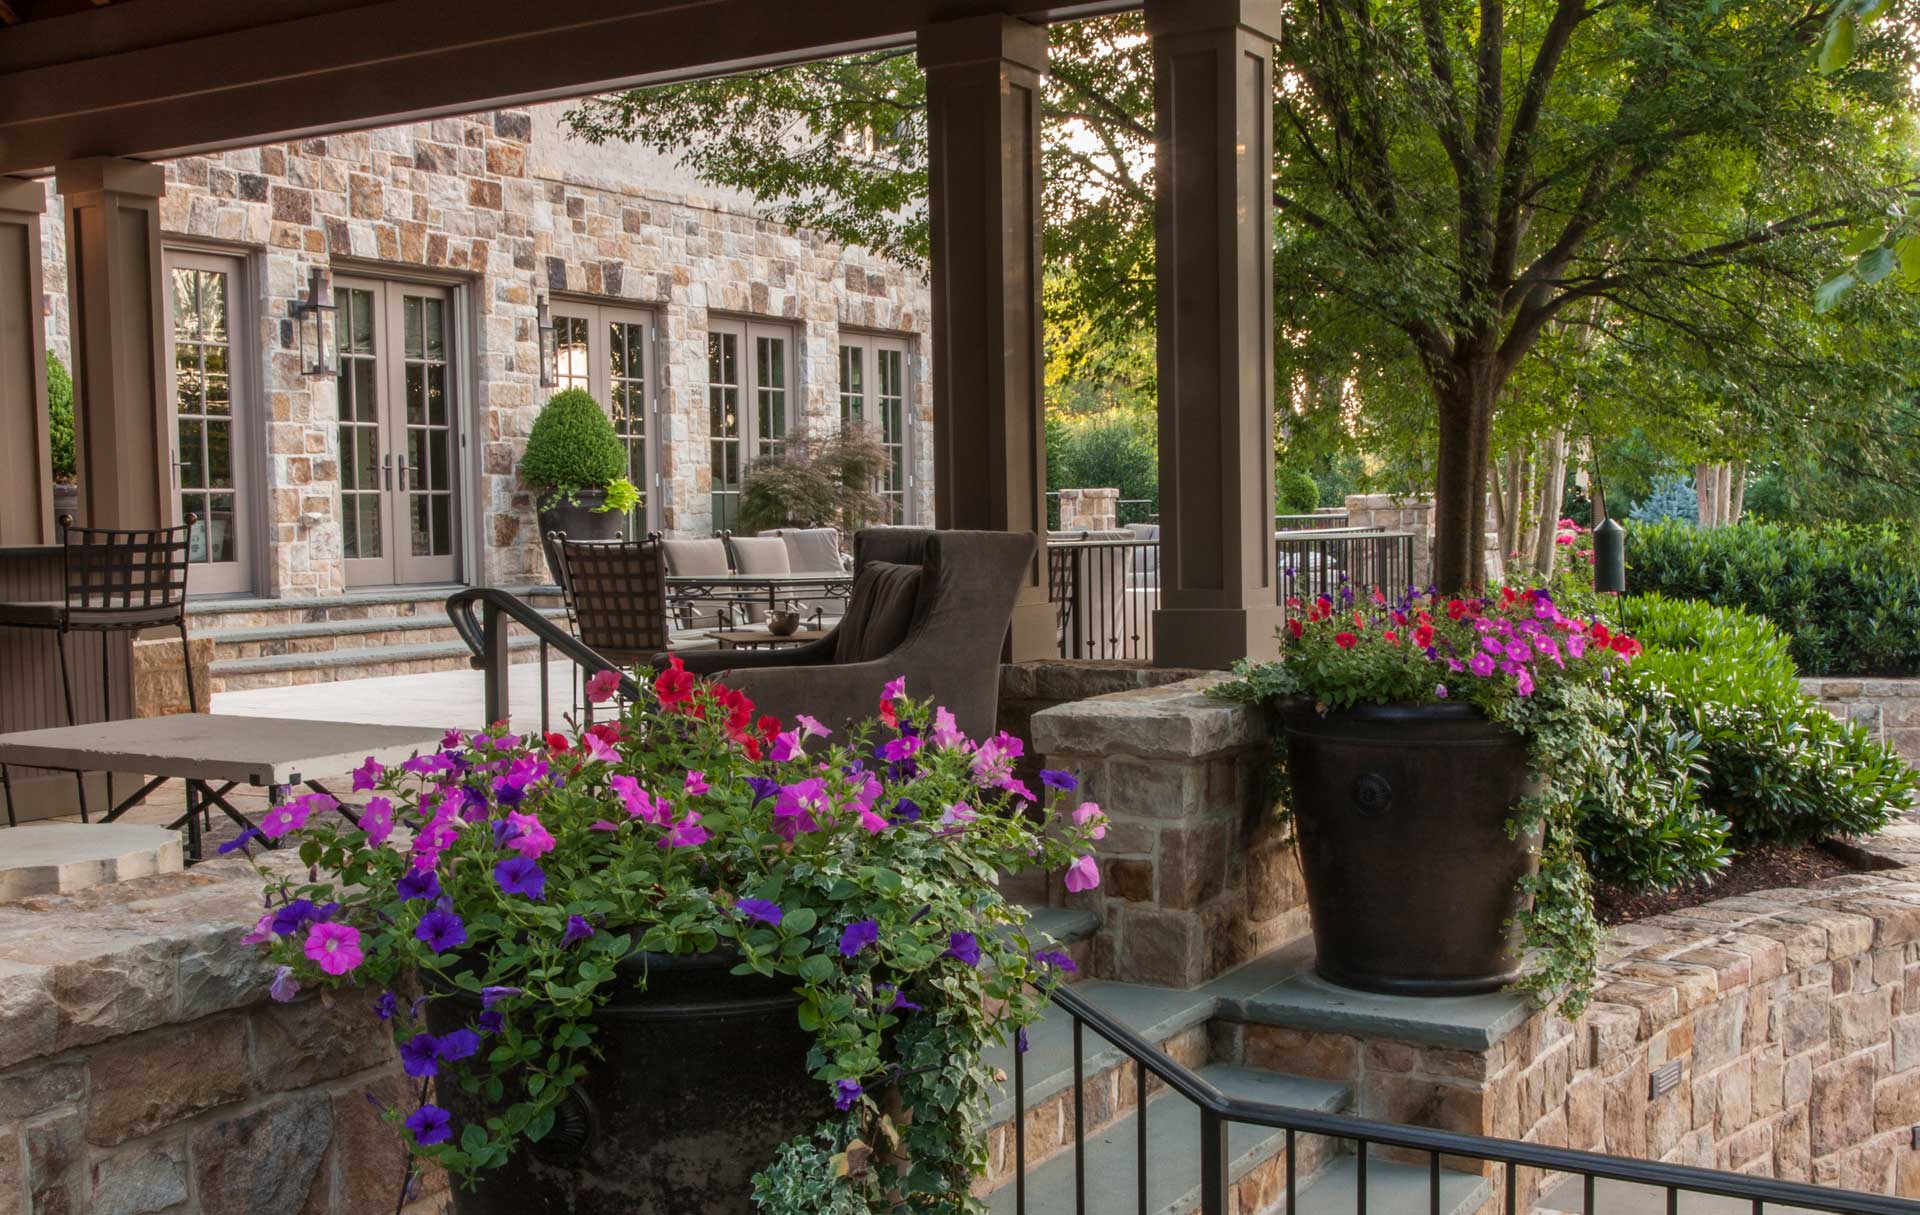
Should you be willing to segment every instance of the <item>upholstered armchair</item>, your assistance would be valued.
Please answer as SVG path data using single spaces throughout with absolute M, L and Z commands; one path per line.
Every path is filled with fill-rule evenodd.
M 905 677 L 908 696 L 932 699 L 953 712 L 960 727 L 975 739 L 993 734 L 996 727 L 1001 655 L 1019 582 L 1035 551 L 1035 538 L 1027 533 L 879 528 L 855 534 L 855 583 L 841 624 L 819 641 L 787 649 L 764 651 L 698 651 L 681 655 L 688 669 L 741 689 L 754 699 L 759 710 L 790 722 L 797 713 L 808 713 L 835 729 L 875 715 L 882 688 L 894 677 Z

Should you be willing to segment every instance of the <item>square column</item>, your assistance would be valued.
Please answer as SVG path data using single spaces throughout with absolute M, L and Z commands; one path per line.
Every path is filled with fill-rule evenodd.
M 96 158 L 60 164 L 56 169 L 56 188 L 64 199 L 71 304 L 77 463 L 81 495 L 81 522 L 91 526 L 134 528 L 164 526 L 174 521 L 172 412 L 166 399 L 166 310 L 158 202 L 164 190 L 164 173 L 159 165 L 114 158 Z
M 1055 655 L 1054 616 L 1047 597 L 1041 266 L 1040 80 L 1045 68 L 1047 40 L 1044 28 L 995 14 L 928 27 L 919 31 L 919 61 L 926 73 L 928 94 L 934 417 L 935 515 L 937 527 L 1035 533 L 1043 541 L 1016 598 L 1010 640 L 1011 662 Z
M 1220 668 L 1241 657 L 1272 657 L 1283 616 L 1277 600 L 1272 477 L 1274 412 L 1272 177 L 1273 46 L 1282 25 L 1279 0 L 1147 0 L 1145 14 L 1155 62 L 1156 214 L 1162 607 L 1154 615 L 1154 659 L 1158 666 Z
M 45 188 L 37 181 L 0 177 L 0 545 L 40 544 L 54 539 L 45 357 L 45 323 L 42 303 L 41 218 L 46 206 Z

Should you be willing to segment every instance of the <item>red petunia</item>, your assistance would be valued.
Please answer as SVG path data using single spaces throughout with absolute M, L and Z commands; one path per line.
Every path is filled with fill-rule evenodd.
M 1592 625 L 1590 633 L 1592 641 L 1600 645 L 1609 645 L 1612 636 L 1609 629 L 1603 624 L 1597 622 Z
M 565 753 L 571 750 L 569 742 L 565 736 L 557 732 L 549 732 L 544 735 L 544 740 L 549 750 L 555 753 Z
M 1384 639 L 1390 643 L 1396 643 L 1398 639 L 1398 634 L 1395 630 L 1389 629 L 1384 632 Z
M 1301 621 L 1296 618 L 1289 618 L 1287 621 L 1287 627 L 1292 637 L 1297 640 L 1301 638 L 1304 632 L 1304 627 Z
M 1357 643 L 1358 639 L 1355 634 L 1343 631 L 1335 635 L 1335 642 L 1341 649 L 1352 649 Z
M 1447 613 L 1450 619 L 1458 620 L 1464 617 L 1469 611 L 1467 604 L 1458 598 L 1448 601 Z
M 657 676 L 654 682 L 655 693 L 663 707 L 671 707 L 691 700 L 695 678 L 685 671 L 683 661 L 676 656 L 670 658 L 668 667 Z
M 1414 630 L 1413 641 L 1416 646 L 1423 649 L 1430 647 L 1433 641 L 1433 630 L 1429 625 L 1421 624 Z

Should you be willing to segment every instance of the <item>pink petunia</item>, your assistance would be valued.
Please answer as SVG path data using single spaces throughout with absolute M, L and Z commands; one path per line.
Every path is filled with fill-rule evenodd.
M 791 761 L 803 752 L 800 743 L 801 735 L 794 730 L 776 734 L 769 756 L 772 762 L 783 763 Z
M 1108 820 L 1099 806 L 1090 800 L 1082 803 L 1073 813 L 1072 817 L 1075 824 L 1084 826 L 1091 822 L 1090 838 L 1097 840 L 1104 839 L 1107 833 Z
M 273 912 L 268 912 L 263 914 L 253 929 L 240 940 L 243 945 L 257 945 L 271 941 L 274 935 L 272 927 L 275 916 Z
M 661 840 L 659 846 L 664 848 L 687 847 L 696 846 L 705 842 L 711 837 L 711 833 L 700 824 L 700 815 L 696 812 L 689 810 L 684 818 L 674 823 L 668 832 Z
M 536 815 L 510 812 L 507 821 L 516 829 L 516 833 L 506 842 L 505 847 L 528 859 L 534 859 L 554 849 L 555 840 Z
M 622 774 L 617 774 L 609 778 L 609 784 L 621 799 L 629 816 L 651 824 L 665 823 L 671 814 L 671 806 L 663 799 L 656 799 L 644 790 L 635 778 Z
M 877 834 L 886 830 L 889 825 L 887 820 L 870 809 L 862 809 L 859 813 L 859 823 L 870 834 Z
M 828 737 L 832 732 L 817 719 L 807 714 L 796 714 L 794 719 L 804 732 L 804 736 Z
M 391 801 L 383 796 L 369 799 L 361 814 L 360 825 L 367 835 L 369 843 L 376 846 L 383 844 L 391 835 L 394 825 L 394 813 Z
M 685 776 L 684 785 L 685 790 L 689 795 L 696 796 L 704 795 L 710 791 L 710 786 L 701 770 L 689 770 Z
M 582 738 L 586 756 L 590 762 L 614 764 L 619 762 L 620 757 L 618 751 L 597 734 L 589 733 Z
M 327 974 L 336 977 L 351 972 L 363 962 L 364 956 L 360 946 L 360 931 L 350 926 L 334 922 L 323 922 L 314 925 L 309 932 L 304 945 L 304 954 Z
M 897 676 L 883 687 L 882 698 L 886 700 L 894 700 L 904 695 L 905 681 L 903 676 Z
M 612 669 L 604 669 L 597 672 L 588 679 L 586 686 L 586 695 L 589 702 L 595 704 L 604 703 L 612 698 L 618 692 L 621 679 L 620 672 Z
M 1097 862 L 1092 855 L 1082 855 L 1069 866 L 1065 875 L 1065 887 L 1069 892 L 1078 893 L 1097 888 L 1101 881 Z
M 944 707 L 936 707 L 931 737 L 934 746 L 941 749 L 949 749 L 967 744 L 966 735 L 957 727 L 957 721 L 953 713 Z

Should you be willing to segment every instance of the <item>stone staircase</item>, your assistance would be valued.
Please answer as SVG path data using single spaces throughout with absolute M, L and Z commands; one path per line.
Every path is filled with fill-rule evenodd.
M 1085 1168 L 1076 1169 L 1073 1019 L 1055 1005 L 1029 1032 L 1022 1063 L 1025 1097 L 1026 1215 L 1077 1215 L 1079 1174 L 1084 1173 L 1085 1212 L 1107 1215 L 1137 1211 L 1143 1115 L 1148 1215 L 1187 1215 L 1200 1207 L 1200 1121 L 1198 1107 L 1149 1076 L 1144 1111 L 1140 1108 L 1136 1067 L 1089 1028 L 1083 1031 L 1081 1100 L 1085 1122 Z M 1190 991 L 1090 979 L 1074 984 L 1077 992 L 1230 1097 L 1319 1112 L 1358 1113 L 1351 1083 L 1276 1070 L 1244 1057 L 1237 1021 L 1249 1008 L 1219 982 Z M 1287 1210 L 1288 1144 L 1286 1131 L 1236 1124 L 1229 1128 L 1231 1202 L 1236 1215 L 1265 1215 Z M 1363 1170 L 1351 1143 L 1302 1133 L 1294 1136 L 1292 1166 L 1298 1215 L 1352 1215 Z M 1009 1077 L 990 1111 L 988 1172 L 976 1190 L 994 1215 L 1017 1215 L 1013 1049 L 990 1052 L 987 1062 Z M 1428 1215 L 1432 1209 L 1428 1166 L 1396 1160 L 1376 1148 L 1364 1167 L 1369 1215 Z M 1472 1215 L 1487 1205 L 1494 1191 L 1480 1173 L 1441 1170 L 1439 1215 Z M 1036 913 L 1034 927 L 1070 944 L 1077 955 L 1092 929 L 1091 916 L 1053 910 Z
M 189 601 L 189 631 L 214 642 L 210 677 L 214 693 L 468 668 L 469 653 L 452 628 L 442 605 L 453 587 L 431 587 L 297 599 L 218 599 Z M 557 588 L 532 588 L 521 595 L 550 618 L 564 619 L 564 610 Z M 537 640 L 521 632 L 511 639 L 515 650 L 536 648 Z

